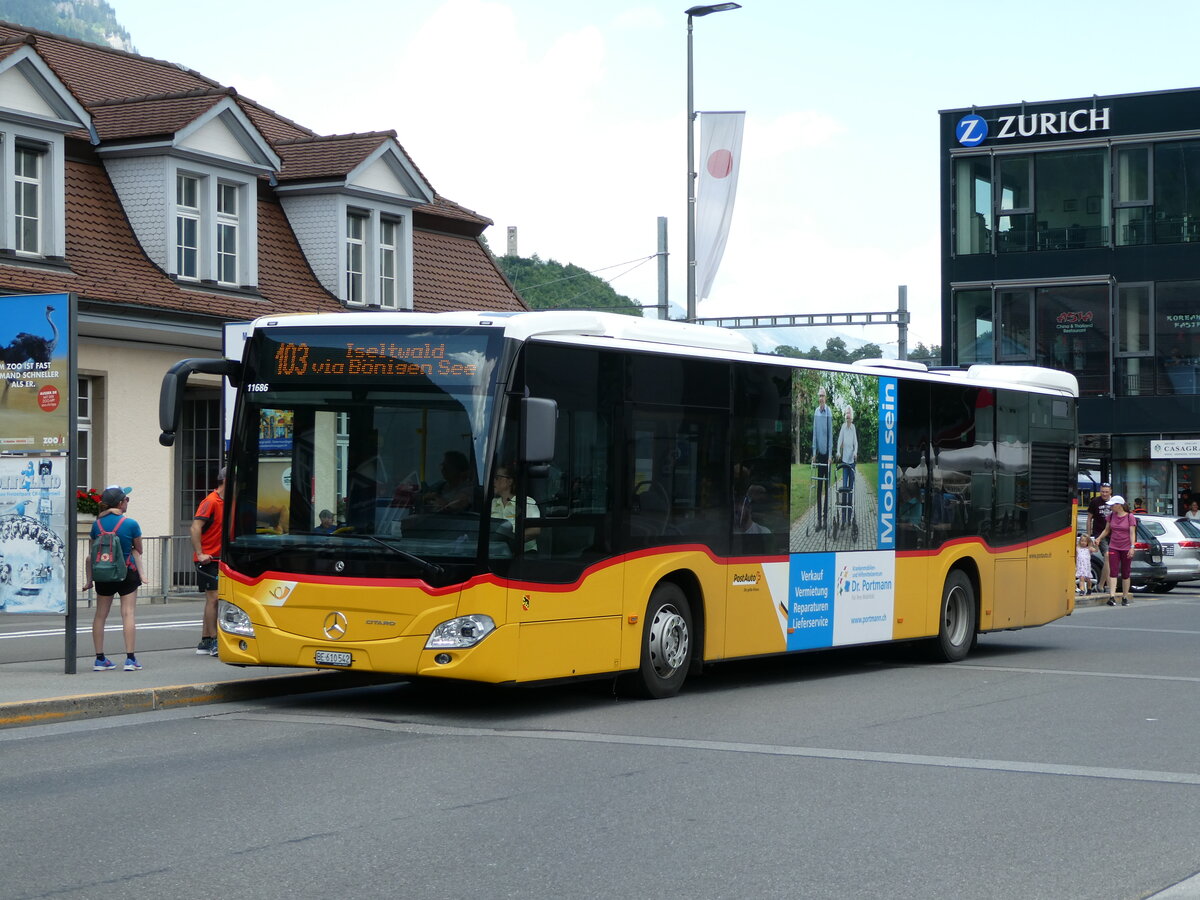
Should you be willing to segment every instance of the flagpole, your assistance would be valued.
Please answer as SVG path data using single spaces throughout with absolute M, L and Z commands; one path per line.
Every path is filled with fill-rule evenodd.
M 740 4 L 731 2 L 711 5 L 694 6 L 686 10 L 687 20 L 687 68 L 686 73 L 687 107 L 687 260 L 686 321 L 694 321 L 696 317 L 696 280 L 695 185 L 696 175 L 695 168 L 694 123 L 696 117 L 693 98 L 693 18 L 740 8 Z
M 694 123 L 695 117 L 693 95 L 693 10 L 687 10 L 687 68 L 686 72 L 687 106 L 687 208 L 686 321 L 691 322 L 696 319 L 696 247 L 695 196 Z

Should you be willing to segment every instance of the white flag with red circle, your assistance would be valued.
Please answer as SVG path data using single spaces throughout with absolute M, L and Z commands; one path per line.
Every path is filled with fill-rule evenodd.
M 708 297 L 725 248 L 732 216 L 738 178 L 745 112 L 701 112 L 701 131 L 698 188 L 696 206 L 696 300 Z

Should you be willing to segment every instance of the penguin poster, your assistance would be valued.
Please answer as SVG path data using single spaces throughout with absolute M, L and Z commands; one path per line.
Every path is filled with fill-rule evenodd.
M 0 386 L 0 453 L 67 453 L 71 426 L 70 380 L 71 362 L 70 294 L 0 296 L 0 348 L 3 382 Z
M 66 518 L 68 457 L 39 458 L 0 456 L 0 613 L 62 613 L 66 611 Z

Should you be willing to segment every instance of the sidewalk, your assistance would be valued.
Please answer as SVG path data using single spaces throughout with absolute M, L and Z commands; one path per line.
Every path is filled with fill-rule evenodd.
M 195 627 L 179 629 L 167 636 L 154 635 L 151 623 L 143 635 L 142 608 L 139 603 L 139 647 L 137 656 L 144 669 L 126 673 L 121 667 L 124 660 L 119 632 L 120 616 L 116 608 L 109 614 L 105 646 L 118 669 L 102 672 L 92 672 L 90 611 L 81 606 L 78 623 L 86 629 L 78 637 L 77 674 L 64 674 L 65 663 L 61 654 L 63 617 L 48 617 L 59 629 L 57 638 L 57 655 L 42 653 L 47 658 L 14 661 L 12 651 L 0 652 L 0 729 L 154 710 L 348 688 L 395 679 L 370 674 L 306 669 L 231 666 L 195 652 Z M 192 602 L 154 606 L 176 613 L 176 618 L 197 618 L 200 604 Z M 11 617 L 4 622 L 12 630 L 38 624 L 21 617 Z M 0 641 L 10 649 L 15 642 Z

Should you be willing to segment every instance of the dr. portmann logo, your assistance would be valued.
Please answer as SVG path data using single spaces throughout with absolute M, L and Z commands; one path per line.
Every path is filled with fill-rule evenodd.
M 756 586 L 759 581 L 759 575 L 754 573 L 740 574 L 736 573 L 733 575 L 732 586 Z

